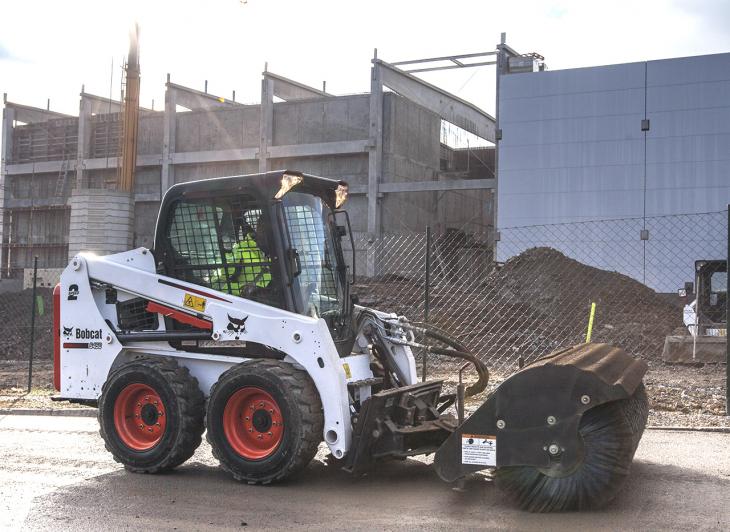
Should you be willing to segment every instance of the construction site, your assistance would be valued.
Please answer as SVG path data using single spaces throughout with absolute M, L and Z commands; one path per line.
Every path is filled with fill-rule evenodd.
M 131 46 L 119 101 L 81 91 L 78 117 L 21 104 L 5 96 L 3 119 L 2 253 L 0 290 L 23 299 L 22 307 L 31 307 L 29 291 L 36 261 L 36 284 L 51 308 L 50 290 L 68 261 L 81 250 L 104 255 L 138 247 L 152 248 L 160 199 L 172 184 L 288 168 L 347 181 L 355 256 L 356 290 L 364 302 L 377 308 L 384 306 L 461 331 L 470 347 L 506 374 L 517 359 L 530 360 L 563 345 L 578 343 L 585 336 L 586 306 L 597 301 L 600 320 L 595 336 L 651 361 L 660 361 L 667 336 L 686 336 L 681 309 L 688 301 L 670 294 L 693 277 L 690 264 L 699 256 L 723 257 L 727 222 L 723 213 L 704 214 L 716 206 L 696 207 L 697 215 L 670 215 L 658 205 L 650 212 L 627 212 L 636 218 L 619 218 L 607 202 L 600 222 L 572 222 L 571 210 L 555 210 L 550 194 L 561 194 L 559 187 L 546 193 L 548 201 L 533 205 L 530 196 L 513 193 L 523 180 L 556 173 L 539 160 L 526 165 L 515 130 L 524 121 L 532 77 L 559 76 L 538 90 L 565 99 L 582 84 L 589 86 L 597 76 L 613 76 L 609 67 L 548 73 L 542 55 L 515 52 L 503 36 L 495 51 L 389 62 L 379 58 L 375 50 L 370 66 L 371 92 L 337 96 L 264 69 L 260 104 L 237 103 L 235 92 L 229 97 L 178 85 L 167 75 L 164 110 L 139 106 L 140 67 L 135 46 Z M 500 120 L 470 103 L 419 78 L 418 73 L 454 69 L 494 68 Z M 3 339 L 2 359 L 28 359 L 26 313 L 7 310 L 4 322 L 15 324 Z M 712 233 L 676 252 L 675 240 L 703 225 L 715 228 Z M 41 360 L 48 360 L 52 336 L 40 334 L 35 349 Z M 600 154 L 608 145 L 602 135 L 579 149 Z M 727 61 L 727 54 L 696 58 L 699 65 Z M 436 284 L 436 299 L 428 304 L 423 283 Z M 611 252 L 614 245 L 634 247 L 644 245 L 629 255 Z M 532 213 L 528 225 L 509 226 L 522 213 Z M 601 110 L 597 116 L 582 111 L 587 125 L 612 111 Z M 591 244 L 602 231 L 608 237 L 599 249 Z M 50 332 L 49 314 L 36 325 Z M 566 110 L 566 127 L 570 128 L 576 112 Z M 713 177 L 697 176 L 699 191 Z M 600 167 L 584 166 L 585 175 L 602 171 Z M 549 115 L 544 110 L 534 117 L 537 125 Z M 498 159 L 505 185 L 498 188 Z M 556 90 L 567 76 L 572 84 Z
M 730 432 L 730 401 L 727 335 L 730 190 L 723 164 L 730 152 L 730 53 L 550 71 L 542 54 L 517 52 L 503 34 L 493 50 L 387 61 L 375 48 L 369 66 L 370 92 L 338 95 L 264 68 L 248 78 L 261 85 L 258 104 L 182 84 L 167 73 L 162 110 L 140 105 L 141 59 L 134 29 L 117 99 L 80 90 L 78 116 L 24 104 L 22 95 L 4 94 L 0 189 L 0 324 L 0 411 L 41 410 L 50 415 L 97 416 L 103 448 L 127 472 L 156 474 L 180 467 L 185 474 L 168 479 L 182 493 L 215 468 L 214 484 L 236 480 L 247 490 L 272 483 L 298 497 L 299 475 L 320 481 L 335 470 L 377 483 L 399 467 L 429 467 L 455 495 L 495 485 L 516 508 L 531 512 L 591 511 L 628 504 L 622 491 L 636 454 L 640 481 L 652 476 L 643 432 L 658 447 L 655 431 Z M 494 72 L 494 113 L 424 80 L 421 73 L 484 68 Z M 190 525 L 169 516 L 149 527 Z M 65 506 L 66 497 L 55 493 L 46 504 Z M 0 430 L 25 431 L 11 423 Z M 83 528 L 73 516 L 65 524 Z

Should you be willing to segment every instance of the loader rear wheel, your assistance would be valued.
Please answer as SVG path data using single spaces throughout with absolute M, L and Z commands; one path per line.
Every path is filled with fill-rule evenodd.
M 314 385 L 307 373 L 287 363 L 275 360 L 252 360 L 233 367 L 222 375 L 211 391 L 207 412 L 207 438 L 220 465 L 237 480 L 255 484 L 265 484 L 282 480 L 305 468 L 315 455 L 322 438 L 324 420 L 320 398 Z
M 204 397 L 195 378 L 191 376 L 187 368 L 179 366 L 174 360 L 163 358 L 140 358 L 124 364 L 112 372 L 102 388 L 99 404 L 98 418 L 100 426 L 100 433 L 105 442 L 106 449 L 111 452 L 115 460 L 134 472 L 155 473 L 171 469 L 186 461 L 200 444 L 204 425 Z
M 628 474 L 633 457 L 646 424 L 648 413 L 648 401 L 643 382 L 629 398 L 600 405 L 583 413 L 578 432 L 584 441 L 584 454 L 582 462 L 571 471 L 562 474 L 529 466 L 506 467 L 497 469 L 495 473 L 495 484 L 517 501 L 522 509 L 535 512 L 574 511 L 599 508 L 615 497 Z

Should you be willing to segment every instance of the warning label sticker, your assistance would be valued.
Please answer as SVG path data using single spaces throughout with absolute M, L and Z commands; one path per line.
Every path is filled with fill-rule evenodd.
M 205 310 L 206 303 L 206 299 L 201 297 L 195 296 L 186 292 L 183 299 L 183 305 L 194 310 L 201 312 Z
M 469 465 L 496 466 L 496 453 L 497 449 L 496 436 L 488 435 L 462 434 L 462 464 Z

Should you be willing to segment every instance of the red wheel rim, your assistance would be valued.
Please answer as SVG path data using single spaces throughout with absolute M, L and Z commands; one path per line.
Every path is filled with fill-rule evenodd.
M 114 403 L 114 425 L 120 439 L 126 446 L 136 451 L 146 451 L 158 444 L 165 432 L 167 415 L 162 400 L 153 388 L 145 384 L 136 383 L 127 385 L 121 392 Z
M 281 443 L 284 429 L 283 418 L 280 407 L 274 398 L 268 392 L 256 387 L 248 386 L 239 389 L 231 395 L 226 404 L 223 415 L 223 428 L 226 439 L 236 453 L 244 459 L 253 460 L 261 460 L 273 454 Z

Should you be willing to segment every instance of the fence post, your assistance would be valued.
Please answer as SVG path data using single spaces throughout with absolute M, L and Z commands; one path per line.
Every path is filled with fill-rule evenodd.
M 728 237 L 728 244 L 726 268 L 727 273 L 726 296 L 726 375 L 726 415 L 730 417 L 730 342 L 728 342 L 728 327 L 730 320 L 730 300 L 727 296 L 728 291 L 727 286 L 730 285 L 730 205 L 728 205 L 728 225 L 727 229 Z
M 28 393 L 31 391 L 33 359 L 34 353 L 34 337 L 35 327 L 36 305 L 37 268 L 38 258 L 37 256 L 34 257 L 33 276 L 32 301 L 31 300 L 32 308 L 31 316 L 30 339 L 30 346 L 27 389 Z
M 426 233 L 425 268 L 424 304 L 424 322 L 428 324 L 430 309 L 430 276 L 431 242 L 432 238 L 430 226 L 426 226 Z M 424 349 L 422 364 L 422 381 L 425 382 L 427 378 L 427 353 Z

